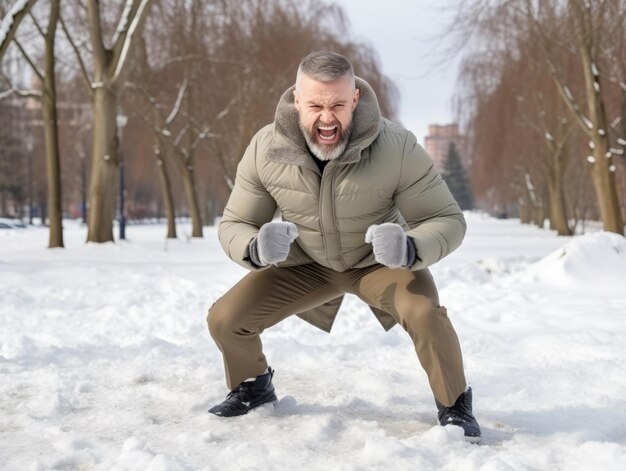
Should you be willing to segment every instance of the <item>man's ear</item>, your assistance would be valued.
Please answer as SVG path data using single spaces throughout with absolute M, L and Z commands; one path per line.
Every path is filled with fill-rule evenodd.
M 294 102 L 295 107 L 298 112 L 300 111 L 300 102 L 299 97 L 296 90 L 293 90 Z
M 360 90 L 357 88 L 355 91 L 353 98 L 352 110 L 353 112 L 358 104 L 360 97 Z

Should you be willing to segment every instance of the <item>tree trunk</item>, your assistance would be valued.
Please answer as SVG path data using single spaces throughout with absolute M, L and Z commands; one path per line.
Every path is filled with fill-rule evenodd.
M 527 201 L 521 200 L 520 203 L 519 207 L 520 219 L 520 223 L 525 224 L 529 224 L 531 221 L 531 207 L 529 202 Z
M 122 75 L 128 67 L 128 59 L 152 0 L 135 0 L 128 2 L 124 17 L 118 27 L 115 41 L 110 49 L 105 46 L 103 25 L 101 20 L 99 0 L 88 0 L 87 5 L 87 18 L 91 40 L 94 74 L 93 79 L 88 79 L 93 101 L 93 143 L 91 176 L 89 194 L 88 233 L 87 242 L 104 242 L 113 241 L 113 220 L 115 216 L 116 196 L 119 163 L 116 121 L 118 99 L 117 92 L 123 83 Z
M 544 206 L 541 204 L 538 205 L 533 207 L 532 210 L 533 215 L 532 216 L 532 220 L 533 224 L 539 228 L 543 229 L 544 228 L 545 216 Z
M 190 209 L 192 221 L 192 237 L 198 237 L 202 239 L 203 235 L 201 213 L 199 207 L 195 186 L 195 181 L 193 169 L 185 168 L 182 174 L 184 188 L 187 201 Z
M 104 242 L 113 241 L 113 228 L 112 223 L 115 216 L 115 209 L 118 169 L 119 165 L 117 148 L 116 119 L 117 97 L 114 91 L 105 86 L 94 89 L 93 104 L 93 137 L 92 164 L 89 193 L 88 232 L 87 242 Z
M 567 215 L 565 192 L 563 178 L 568 155 L 561 147 L 561 149 L 551 153 L 550 157 L 552 165 L 549 166 L 547 181 L 550 228 L 557 231 L 557 235 L 571 235 L 572 233 L 568 220 Z
M 556 230 L 558 235 L 568 236 L 572 234 L 568 221 L 565 203 L 565 197 L 564 190 L 560 176 L 556 176 L 556 178 L 550 177 L 548 181 L 549 203 L 549 214 L 551 229 Z
M 171 238 L 175 239 L 177 237 L 176 230 L 174 202 L 168 172 L 164 160 L 159 158 L 157 161 L 159 180 L 162 192 L 163 200 L 164 202 L 168 226 L 167 234 L 167 238 Z
M 595 161 L 592 168 L 592 179 L 604 228 L 604 230 L 624 235 L 624 223 L 622 217 L 616 186 L 615 172 L 610 170 L 613 158 L 605 158 L 608 151 L 607 138 L 597 139 L 594 151 Z
M 44 90 L 43 97 L 43 110 L 47 173 L 49 220 L 49 248 L 63 247 L 62 210 L 62 192 L 58 135 L 56 100 L 55 67 L 55 35 L 57 22 L 59 14 L 59 0 L 52 0 L 51 9 L 45 40 L 45 54 L 44 63 L 45 69 L 43 85 Z
M 593 57 L 594 36 L 588 10 L 577 0 L 570 0 L 570 5 L 574 7 L 574 17 L 577 23 L 578 32 L 577 37 L 585 85 L 585 93 L 591 126 L 588 126 L 594 146 L 594 161 L 592 171 L 592 179 L 603 224 L 605 230 L 624 235 L 624 225 L 616 187 L 615 174 L 610 169 L 613 165 L 613 158 L 609 152 L 608 131 L 608 121 L 597 68 Z
M 42 193 L 39 198 L 40 202 L 40 211 L 41 225 L 46 225 L 47 223 L 46 222 L 48 217 L 47 212 L 47 204 L 46 197 L 45 199 Z

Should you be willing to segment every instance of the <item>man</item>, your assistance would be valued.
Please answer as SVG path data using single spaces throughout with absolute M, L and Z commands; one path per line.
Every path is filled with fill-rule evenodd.
M 477 440 L 481 431 L 472 414 L 472 394 L 466 383 L 458 338 L 440 301 L 428 267 L 459 247 L 466 229 L 463 215 L 427 154 L 409 131 L 381 117 L 375 94 L 367 82 L 355 77 L 349 60 L 333 52 L 315 52 L 304 58 L 299 67 L 295 86 L 285 92 L 278 103 L 274 122 L 256 133 L 238 166 L 236 181 L 219 227 L 219 239 L 229 258 L 252 271 L 212 306 L 207 317 L 210 332 L 223 356 L 227 385 L 231 391 L 225 400 L 208 411 L 222 417 L 241 415 L 262 404 L 276 400 L 271 370 L 263 354 L 260 333 L 294 313 L 323 330 L 329 331 L 345 293 L 353 293 L 370 306 L 386 330 L 399 322 L 411 337 L 434 394 L 441 424 L 462 426 L 467 439 Z M 273 220 L 278 209 L 283 219 Z

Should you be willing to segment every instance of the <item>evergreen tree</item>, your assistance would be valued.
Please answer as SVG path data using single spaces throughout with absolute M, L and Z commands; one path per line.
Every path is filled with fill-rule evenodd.
M 442 175 L 456 201 L 463 210 L 468 210 L 473 208 L 473 200 L 470 186 L 466 171 L 454 143 L 450 143 L 449 149 L 446 158 Z

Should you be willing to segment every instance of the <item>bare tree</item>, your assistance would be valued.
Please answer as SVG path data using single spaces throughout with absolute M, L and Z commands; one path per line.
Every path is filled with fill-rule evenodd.
M 573 34 L 584 79 L 583 102 L 587 110 L 587 115 L 580 107 L 561 71 L 555 63 L 554 58 L 547 46 L 553 39 L 547 35 L 538 18 L 543 13 L 540 7 L 536 12 L 531 4 L 527 3 L 527 13 L 531 18 L 536 31 L 543 42 L 547 61 L 551 68 L 553 79 L 562 98 L 569 108 L 580 128 L 590 138 L 591 155 L 587 158 L 592 167 L 592 176 L 604 229 L 624 235 L 624 224 L 617 192 L 615 174 L 616 168 L 613 162 L 613 154 L 608 132 L 609 124 L 605 102 L 606 98 L 601 89 L 601 50 L 603 38 L 603 21 L 607 19 L 607 7 L 610 2 L 605 0 L 593 2 L 578 0 L 568 0 L 568 9 L 563 14 L 569 27 L 569 31 Z
M 302 57 L 313 50 L 324 48 L 333 49 L 348 55 L 353 61 L 358 73 L 375 87 L 383 111 L 388 117 L 395 118 L 397 90 L 382 73 L 376 55 L 369 46 L 351 42 L 347 35 L 337 33 L 347 31 L 341 9 L 311 1 L 301 2 L 290 0 L 251 0 L 243 3 L 235 0 L 206 1 L 164 1 L 155 3 L 155 14 L 150 17 L 145 28 L 148 66 L 134 70 L 132 78 L 133 99 L 158 143 L 160 154 L 166 163 L 172 162 L 179 171 L 192 221 L 199 220 L 203 206 L 210 217 L 214 205 L 211 200 L 232 186 L 237 165 L 254 132 L 272 121 L 277 101 L 283 92 L 293 84 L 298 63 Z M 197 180 L 208 188 L 201 199 Z M 193 236 L 200 234 L 201 226 L 193 223 Z
M 570 142 L 578 132 L 587 136 L 590 150 L 587 159 L 574 161 L 576 168 L 589 164 L 599 212 L 605 229 L 624 234 L 624 229 L 616 186 L 614 156 L 622 155 L 609 134 L 619 120 L 610 120 L 607 104 L 615 101 L 615 85 L 611 89 L 608 70 L 613 70 L 613 83 L 617 83 L 615 52 L 607 53 L 614 43 L 613 36 L 623 37 L 625 27 L 624 0 L 589 2 L 580 0 L 552 1 L 479 0 L 472 2 L 461 2 L 459 36 L 481 52 L 482 57 L 477 60 L 477 54 L 467 56 L 462 78 L 468 84 L 464 91 L 466 112 L 476 157 L 489 162 L 484 164 L 474 162 L 473 176 L 491 196 L 500 184 L 496 181 L 501 175 L 489 179 L 489 165 L 498 159 L 520 176 L 531 175 L 529 170 L 513 164 L 513 156 L 519 150 L 502 120 L 495 122 L 493 110 L 501 109 L 507 118 L 516 120 L 535 133 L 535 137 L 526 136 L 525 148 L 540 137 L 545 157 L 540 164 L 544 169 L 552 223 L 559 233 L 569 233 L 564 195 L 570 193 L 563 183 L 569 155 L 574 148 Z M 538 201 L 537 190 L 543 177 L 536 175 L 530 179 L 534 184 L 534 199 Z M 485 137 L 502 144 L 496 153 L 494 145 L 490 152 Z M 517 95 L 519 103 L 511 102 L 511 93 L 501 93 L 507 89 Z M 563 116 L 560 102 L 564 105 L 572 119 Z M 507 70 L 517 68 L 512 78 Z M 570 122 L 577 125 L 576 133 Z M 519 190 L 524 186 L 513 185 Z
M 154 21 L 158 26 L 157 42 L 162 41 L 163 49 L 171 54 L 167 59 L 157 58 L 154 67 L 150 65 L 146 44 L 142 38 L 138 54 L 138 63 L 131 80 L 127 83 L 131 89 L 137 92 L 134 101 L 142 104 L 144 120 L 153 133 L 161 158 L 165 157 L 175 165 L 181 176 L 185 197 L 192 221 L 192 237 L 202 237 L 203 220 L 196 187 L 197 171 L 195 163 L 203 141 L 212 136 L 209 131 L 208 114 L 200 111 L 211 106 L 202 100 L 202 89 L 206 83 L 202 68 L 207 59 L 202 47 L 207 29 L 208 13 L 204 3 L 196 0 L 189 2 L 175 2 L 171 4 L 159 4 Z M 170 28 L 168 37 L 158 37 L 163 30 L 163 24 Z M 148 31 L 154 34 L 156 26 L 148 25 Z M 159 173 L 166 169 L 164 160 L 159 167 Z M 169 181 L 164 175 L 160 178 L 163 184 Z M 163 195 L 167 206 L 168 196 Z
M 29 65 L 35 77 L 40 81 L 42 92 L 23 92 L 12 86 L 12 91 L 21 96 L 28 98 L 36 98 L 42 101 L 42 105 L 46 155 L 46 169 L 48 188 L 47 206 L 49 214 L 49 248 L 63 247 L 61 170 L 59 148 L 56 99 L 55 56 L 55 37 L 59 14 L 59 0 L 51 0 L 47 28 L 44 32 L 34 15 L 30 15 L 35 28 L 42 36 L 45 44 L 44 51 L 43 70 L 40 69 L 17 37 L 13 34 L 13 41 L 25 60 Z
M 179 99 L 175 101 L 165 119 L 162 115 L 163 105 L 159 101 L 159 80 L 156 73 L 152 70 L 148 61 L 145 37 L 140 36 L 136 54 L 137 58 L 130 77 L 126 84 L 130 91 L 127 97 L 133 110 L 133 114 L 143 120 L 147 128 L 152 132 L 154 141 L 153 150 L 156 161 L 160 188 L 165 208 L 167 223 L 167 238 L 176 238 L 175 206 L 168 169 L 166 154 L 169 150 L 165 142 L 165 136 L 163 135 L 164 123 L 167 119 L 174 119 L 180 106 Z
M 55 0 L 63 36 L 59 36 L 56 51 L 57 81 L 62 96 L 65 85 L 69 93 L 57 100 L 59 118 L 50 114 L 44 122 L 59 123 L 61 135 L 52 140 L 46 137 L 50 149 L 65 151 L 63 180 L 70 187 L 61 203 L 78 215 L 78 199 L 82 204 L 87 170 L 91 173 L 88 206 L 88 241 L 100 242 L 113 240 L 112 224 L 115 212 L 119 141 L 115 119 L 122 107 L 128 115 L 133 108 L 137 111 L 125 129 L 125 148 L 133 148 L 133 158 L 125 161 L 133 185 L 128 207 L 150 212 L 148 203 L 153 200 L 159 181 L 168 218 L 168 236 L 175 237 L 175 211 L 189 213 L 192 219 L 192 236 L 202 236 L 202 215 L 211 220 L 225 201 L 239 161 L 254 132 L 272 121 L 280 95 L 293 84 L 297 65 L 303 56 L 316 49 L 333 49 L 350 57 L 357 73 L 375 88 L 384 116 L 397 119 L 397 89 L 382 72 L 377 55 L 369 45 L 353 41 L 341 7 L 312 0 L 202 0 L 119 0 L 105 3 L 94 0 Z M 26 26 L 17 39 L 44 79 L 50 65 L 43 59 L 43 46 L 34 48 L 27 35 L 53 34 L 53 28 L 44 29 L 21 8 L 30 8 L 35 1 L 0 0 L 0 5 L 20 6 L 20 15 L 11 15 L 12 28 L 1 27 L 8 35 L 23 17 Z M 141 62 L 133 52 L 146 18 L 147 68 L 134 67 L 131 80 L 135 85 L 133 93 L 125 93 L 129 66 Z M 3 87 L 0 96 L 13 97 L 22 95 L 43 100 L 50 87 L 43 84 L 34 91 L 20 90 L 18 86 Z M 38 188 L 32 193 L 40 203 L 43 218 L 47 211 L 55 222 L 61 206 L 46 202 Z M 82 145 L 92 144 L 92 165 L 85 165 Z M 23 207 L 24 183 L 18 182 L 14 200 Z M 156 160 L 155 179 L 145 178 Z M 5 66 L 17 83 L 21 74 Z M 82 81 L 86 86 L 77 93 L 75 84 Z M 146 15 L 153 3 L 157 14 Z M 171 176 L 166 170 L 173 167 L 179 171 Z M 140 118 L 150 126 L 136 126 Z M 80 135 L 80 145 L 70 141 Z M 23 173 L 23 159 L 16 169 Z M 57 13 L 45 17 L 53 22 Z M 68 60 L 66 50 L 74 53 Z
M 538 56 L 537 45 L 531 37 L 520 45 L 521 58 L 517 61 L 516 74 L 518 80 L 516 89 L 520 123 L 535 132 L 537 138 L 544 146 L 539 145 L 537 150 L 544 157 L 539 160 L 545 175 L 545 182 L 547 190 L 547 203 L 551 228 L 557 231 L 557 235 L 571 235 L 572 231 L 568 219 L 565 195 L 565 172 L 570 159 L 569 142 L 574 126 L 563 103 L 555 93 L 549 76 L 543 72 L 542 64 L 533 60 Z
M 88 0 L 87 5 L 86 20 L 88 25 L 91 49 L 92 77 L 88 73 L 86 64 L 75 39 L 64 22 L 62 24 L 66 36 L 76 54 L 84 81 L 91 96 L 93 107 L 93 143 L 91 173 L 89 195 L 88 230 L 87 241 L 96 242 L 113 241 L 113 221 L 115 213 L 117 178 L 119 164 L 117 127 L 116 120 L 118 113 L 119 95 L 123 82 L 123 76 L 128 66 L 128 58 L 140 32 L 152 0 L 126 0 L 124 9 L 118 22 L 110 47 L 106 46 L 107 32 L 104 26 L 99 0 Z

